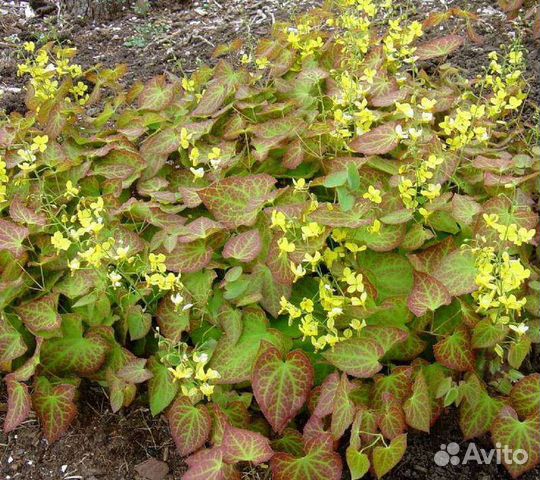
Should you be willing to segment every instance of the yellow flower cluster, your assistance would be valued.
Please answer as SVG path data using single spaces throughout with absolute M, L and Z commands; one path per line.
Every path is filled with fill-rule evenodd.
M 483 81 L 483 85 L 491 88 L 493 94 L 489 100 L 488 114 L 490 118 L 498 118 L 505 112 L 517 110 L 521 107 L 527 95 L 523 91 L 520 86 L 520 82 L 522 78 L 522 70 L 524 62 L 523 52 L 514 44 L 510 49 L 502 65 L 499 61 L 499 55 L 495 52 L 490 52 L 489 57 L 491 61 L 488 72 Z
M 26 75 L 30 75 L 30 84 L 34 92 L 34 97 L 38 104 L 37 109 L 43 103 L 48 100 L 54 98 L 58 91 L 61 82 L 69 78 L 75 80 L 82 76 L 82 69 L 80 65 L 70 64 L 70 60 L 75 54 L 76 50 L 73 48 L 63 48 L 57 47 L 51 52 L 47 46 L 40 49 L 36 52 L 36 45 L 32 42 L 27 42 L 23 45 L 23 49 L 31 55 L 26 61 L 18 66 L 18 75 L 22 76 Z M 73 100 L 83 105 L 88 101 L 89 96 L 87 92 L 88 88 L 86 84 L 79 80 L 70 90 L 72 98 L 66 97 L 67 102 Z
M 422 206 L 436 199 L 441 193 L 441 185 L 438 183 L 429 183 L 434 175 L 434 170 L 445 161 L 443 158 L 432 153 L 427 160 L 422 161 L 418 167 L 408 164 L 401 166 L 398 173 L 402 174 L 398 188 L 400 196 L 407 209 L 415 210 L 419 207 L 418 212 L 426 219 L 432 213 Z
M 6 200 L 7 188 L 6 186 L 9 180 L 7 173 L 6 167 L 6 163 L 3 157 L 0 156 L 0 203 L 4 202 Z
M 305 340 L 309 338 L 315 349 L 320 350 L 352 336 L 355 330 L 360 330 L 365 325 L 359 319 L 351 318 L 345 308 L 352 307 L 364 307 L 368 297 L 362 273 L 355 271 L 355 267 L 342 265 L 349 253 L 353 259 L 355 254 L 366 249 L 366 245 L 358 245 L 351 237 L 350 229 L 334 228 L 330 234 L 333 241 L 312 253 L 304 253 L 302 260 L 298 265 L 291 261 L 291 269 L 295 276 L 295 281 L 307 274 L 308 269 L 319 276 L 319 289 L 314 299 L 305 298 L 296 306 L 284 297 L 281 300 L 281 312 L 289 315 L 289 323 L 298 322 L 298 327 Z M 278 228 L 286 234 L 277 241 L 281 256 L 286 256 L 306 247 L 309 241 L 324 234 L 326 229 L 317 223 L 308 221 L 299 222 L 288 218 L 283 212 L 272 211 L 271 228 Z M 380 192 L 373 187 L 365 194 L 376 203 L 380 200 Z M 317 208 L 316 200 L 312 199 L 310 210 Z M 315 312 L 315 303 L 321 307 L 323 311 Z M 374 225 L 380 226 L 380 222 L 375 220 Z M 333 272 L 328 274 L 323 271 Z
M 17 154 L 21 159 L 23 161 L 18 163 L 18 167 L 23 173 L 25 175 L 35 170 L 37 167 L 36 161 L 38 153 L 42 153 L 46 151 L 49 139 L 48 135 L 36 135 L 33 139 L 31 143 L 24 148 L 17 149 Z
M 517 298 L 513 291 L 518 290 L 526 279 L 530 278 L 530 270 L 524 268 L 519 258 L 513 259 L 506 251 L 498 255 L 492 247 L 484 247 L 476 250 L 476 268 L 478 272 L 475 280 L 478 287 L 477 291 L 473 292 L 473 296 L 477 303 L 477 312 L 491 314 L 493 319 L 507 323 L 509 319 L 508 315 L 514 313 L 519 316 L 523 307 L 526 303 L 526 298 Z
M 499 234 L 499 239 L 503 241 L 509 241 L 518 246 L 525 244 L 530 242 L 536 233 L 535 229 L 527 229 L 523 227 L 519 227 L 515 223 L 504 225 L 499 223 L 499 216 L 496 214 L 483 214 L 483 218 L 487 225 Z
M 469 109 L 458 108 L 453 116 L 446 115 L 444 119 L 439 126 L 447 137 L 446 142 L 449 146 L 451 150 L 458 150 L 468 145 L 474 141 L 481 143 L 485 142 L 490 138 L 486 127 L 481 125 L 477 125 L 478 121 L 486 116 L 486 110 L 485 105 L 471 105 Z
M 188 354 L 189 346 L 183 342 L 178 345 L 170 346 L 171 353 L 163 357 L 164 361 L 172 360 L 176 364 L 167 368 L 173 376 L 173 380 L 180 383 L 181 394 L 193 400 L 198 400 L 203 396 L 210 398 L 214 392 L 214 386 L 211 382 L 220 378 L 219 372 L 206 366 L 210 358 L 207 353 L 194 351 Z M 165 340 L 161 340 L 160 347 L 162 347 Z M 180 355 L 174 350 L 181 351 Z
M 387 34 L 383 40 L 383 49 L 389 64 L 394 66 L 395 70 L 403 64 L 409 64 L 414 63 L 416 59 L 414 55 L 416 47 L 410 46 L 415 40 L 423 35 L 422 23 L 415 21 L 402 27 L 400 18 L 393 20 L 389 20 L 389 28 Z

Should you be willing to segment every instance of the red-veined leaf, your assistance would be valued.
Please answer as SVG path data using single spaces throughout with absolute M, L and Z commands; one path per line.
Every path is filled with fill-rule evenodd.
M 493 443 L 499 443 L 513 452 L 509 462 L 505 457 L 502 460 L 505 466 L 514 479 L 522 474 L 530 470 L 540 463 L 540 415 L 538 412 L 520 421 L 515 411 L 510 407 L 507 406 L 502 408 L 494 422 L 491 429 Z M 527 459 L 521 453 L 518 458 L 526 461 L 520 462 L 512 461 L 517 450 L 523 450 L 527 455 Z
M 352 141 L 349 146 L 353 151 L 367 155 L 380 155 L 388 153 L 398 146 L 399 142 L 399 138 L 396 132 L 397 122 L 391 122 L 378 126 L 369 132 L 359 136 Z
M 264 415 L 276 433 L 281 433 L 288 424 L 300 410 L 306 401 L 310 390 L 313 384 L 314 371 L 310 359 L 304 352 L 297 350 L 288 353 L 285 360 L 279 350 L 265 342 L 263 342 L 259 356 L 253 368 L 252 379 L 252 386 L 255 397 Z
M 36 384 L 32 397 L 33 408 L 40 421 L 42 429 L 47 440 L 52 443 L 59 439 L 67 430 L 77 414 L 77 410 L 74 400 L 76 392 L 76 386 L 69 384 L 52 385 L 45 377 L 39 377 Z
M 254 224 L 258 213 L 264 204 L 272 198 L 271 194 L 276 180 L 268 174 L 259 174 L 245 177 L 231 177 L 223 179 L 200 191 L 198 193 L 203 202 L 217 220 L 232 228 L 243 225 L 250 226 Z
M 522 417 L 532 415 L 540 411 L 540 373 L 534 373 L 523 378 L 513 386 L 510 394 L 510 398 L 512 405 L 518 414 Z
M 26 250 L 22 243 L 25 240 L 29 233 L 28 228 L 18 225 L 10 220 L 0 219 L 0 251 L 5 250 L 12 253 L 16 257 L 18 257 Z
M 57 311 L 58 307 L 58 294 L 50 294 L 41 298 L 29 302 L 18 307 L 16 310 L 27 328 L 37 336 L 42 332 L 50 332 L 59 328 L 61 323 L 61 318 Z
M 438 362 L 447 367 L 457 371 L 463 371 L 474 370 L 474 364 L 475 358 L 471 346 L 470 334 L 465 326 L 459 326 L 453 334 L 447 336 L 435 344 L 433 348 L 435 356 Z
M 414 287 L 408 299 L 408 308 L 418 317 L 423 315 L 428 311 L 434 311 L 442 305 L 447 305 L 451 303 L 451 296 L 444 285 L 430 275 L 422 272 L 414 271 Z
M 374 340 L 365 338 L 352 338 L 338 343 L 330 350 L 324 352 L 323 356 L 332 364 L 344 372 L 355 377 L 362 378 L 370 378 L 382 369 L 382 365 L 378 362 L 384 354 L 383 348 Z
M 153 375 L 149 370 L 145 368 L 147 359 L 141 358 L 135 358 L 131 360 L 115 374 L 123 380 L 128 383 L 141 383 L 146 381 L 150 379 Z
M 461 47 L 464 42 L 463 37 L 456 35 L 450 35 L 434 39 L 419 45 L 418 46 L 415 53 L 419 60 L 426 60 L 448 55 L 460 47 Z
M 262 240 L 258 230 L 254 229 L 234 236 L 228 240 L 223 249 L 223 258 L 233 258 L 242 262 L 251 262 L 258 256 L 262 248 Z
M 183 457 L 192 453 L 202 447 L 207 440 L 209 436 L 211 428 L 211 417 L 205 405 L 192 405 L 191 401 L 186 397 L 178 397 L 168 411 L 167 416 L 169 427 L 179 453 Z
M 4 432 L 7 433 L 15 429 L 23 422 L 27 419 L 31 409 L 31 399 L 28 387 L 27 385 L 16 380 L 10 379 L 8 375 L 6 382 L 8 398 L 7 405 L 7 411 L 4 422 Z
M 340 480 L 342 472 L 342 463 L 340 455 L 333 451 L 332 438 L 328 435 L 322 435 L 317 438 L 313 438 L 305 441 L 304 450 L 306 453 L 304 457 L 297 458 L 287 453 L 278 452 L 272 458 L 270 463 L 274 480 Z
M 420 431 L 429 432 L 431 420 L 431 408 L 429 392 L 424 376 L 422 372 L 418 372 L 413 384 L 411 396 L 404 402 L 403 407 L 405 414 L 405 418 L 408 425 Z
M 270 446 L 270 442 L 266 437 L 259 433 L 244 429 L 237 428 L 226 424 L 222 443 L 223 459 L 228 463 L 234 463 L 243 461 L 250 462 L 255 465 L 268 461 L 272 457 L 274 453 Z
M 402 434 L 391 440 L 390 445 L 386 447 L 378 446 L 374 448 L 372 461 L 374 470 L 379 479 L 382 477 L 396 466 L 402 458 L 405 452 L 407 445 L 407 434 Z
M 342 437 L 346 430 L 352 423 L 355 412 L 355 405 L 349 395 L 352 389 L 352 386 L 348 379 L 346 374 L 344 373 L 341 378 L 336 390 L 333 402 L 333 408 L 331 422 L 331 430 L 333 437 L 337 440 Z

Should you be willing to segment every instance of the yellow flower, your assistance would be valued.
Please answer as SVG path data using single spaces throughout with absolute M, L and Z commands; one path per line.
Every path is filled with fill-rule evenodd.
M 414 111 L 412 107 L 409 103 L 404 103 L 396 102 L 396 112 L 401 114 L 403 115 L 407 118 L 413 118 L 414 116 Z
M 30 53 L 33 53 L 35 50 L 35 43 L 33 42 L 24 42 L 23 47 L 24 50 Z
M 295 252 L 296 246 L 293 242 L 289 242 L 287 238 L 283 237 L 278 240 L 278 245 L 280 252 L 280 256 L 284 254 Z
M 287 228 L 286 227 L 286 217 L 283 212 L 277 211 L 278 210 L 273 210 L 271 216 L 271 228 L 279 227 L 281 230 L 285 232 Z
M 324 228 L 324 227 L 315 222 L 309 222 L 308 224 L 301 227 L 302 235 L 303 240 L 306 240 L 310 238 L 317 237 L 323 233 L 325 229 Z
M 67 238 L 65 238 L 61 232 L 57 231 L 58 232 L 55 232 L 51 239 L 51 244 L 55 247 L 57 251 L 63 250 L 64 251 L 68 250 L 71 245 L 71 241 Z
M 182 80 L 182 85 L 183 89 L 187 92 L 194 92 L 195 90 L 195 83 L 194 81 L 187 78 L 188 77 L 183 77 Z
M 181 148 L 186 149 L 189 147 L 191 138 L 193 134 L 188 132 L 186 128 L 182 126 L 180 133 L 180 142 Z
M 194 167 L 198 165 L 198 160 L 200 156 L 200 153 L 198 148 L 197 147 L 193 147 L 190 152 L 189 157 Z
M 294 190 L 298 192 L 303 192 L 308 191 L 309 187 L 307 186 L 305 178 L 301 178 L 297 180 L 293 179 Z
M 312 313 L 314 309 L 314 302 L 310 299 L 308 299 L 304 297 L 300 304 L 300 308 L 304 311 L 308 313 Z
M 203 167 L 196 168 L 190 167 L 190 170 L 193 175 L 194 176 L 193 181 L 197 181 L 196 180 L 204 177 L 205 172 Z
M 290 268 L 295 278 L 294 277 L 294 282 L 295 282 L 300 278 L 304 276 L 307 273 L 305 269 L 301 264 L 297 265 L 296 265 L 291 260 L 290 264 Z
M 208 398 L 212 396 L 214 392 L 214 385 L 210 385 L 206 383 L 204 383 L 199 386 L 201 392 L 204 395 Z
M 166 257 L 163 253 L 158 254 L 150 253 L 148 258 L 150 263 L 150 268 L 152 272 L 156 272 L 163 273 L 166 271 L 166 267 L 165 263 Z
M 368 231 L 373 234 L 377 234 L 380 232 L 382 224 L 381 223 L 379 220 L 375 219 L 373 222 L 373 224 L 371 226 L 367 227 Z
M 194 372 L 193 368 L 181 364 L 173 368 L 169 368 L 168 370 L 172 373 L 173 377 L 173 380 L 183 380 L 188 379 L 192 377 Z
M 40 136 L 39 135 L 35 137 L 34 137 L 33 141 L 30 147 L 31 150 L 34 151 L 44 152 L 46 150 L 49 139 L 48 135 L 44 135 Z
M 382 198 L 380 190 L 376 189 L 374 186 L 370 185 L 368 188 L 368 191 L 363 194 L 363 198 L 371 201 L 374 203 L 379 204 L 382 202 Z
M 267 68 L 270 64 L 270 62 L 267 57 L 263 57 L 261 58 L 257 58 L 255 61 L 256 65 L 259 70 L 263 70 Z
M 67 199 L 75 197 L 79 194 L 79 188 L 75 187 L 70 179 L 66 183 L 66 191 L 64 195 Z

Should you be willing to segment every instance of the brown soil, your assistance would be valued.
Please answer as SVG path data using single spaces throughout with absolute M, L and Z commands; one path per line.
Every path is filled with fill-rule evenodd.
M 17 53 L 22 41 L 33 40 L 43 41 L 56 40 L 78 47 L 77 61 L 86 67 L 99 63 L 109 66 L 126 62 L 131 70 L 126 81 L 149 78 L 166 70 L 174 72 L 192 72 L 200 63 L 212 63 L 211 54 L 215 46 L 240 36 L 249 42 L 265 34 L 274 22 L 318 4 L 318 0 L 156 0 L 147 14 L 138 16 L 131 10 L 106 23 L 57 24 L 55 17 L 24 19 L 24 2 L 0 0 L 0 89 L 5 91 L 0 98 L 0 111 L 24 111 L 21 79 L 16 76 Z M 13 433 L 0 436 L 0 478 L 7 480 L 70 480 L 133 480 L 142 479 L 138 466 L 149 458 L 167 463 L 170 472 L 153 480 L 180 479 L 186 468 L 176 452 L 163 417 L 152 418 L 146 406 L 136 405 L 115 415 L 110 412 L 107 398 L 102 391 L 93 387 L 85 392 L 75 424 L 61 440 L 50 446 L 41 438 L 36 418 L 32 418 Z M 432 458 L 442 445 L 454 441 L 465 451 L 469 442 L 462 442 L 456 413 L 452 411 L 437 423 L 430 435 L 413 432 L 409 433 L 409 448 L 399 467 L 386 476 L 390 480 L 421 479 L 444 480 L 510 479 L 503 467 L 495 465 L 465 465 L 437 467 Z M 415 0 L 419 16 L 458 5 L 479 14 L 476 32 L 483 36 L 483 44 L 469 43 L 452 57 L 452 62 L 464 68 L 471 77 L 480 72 L 488 51 L 498 48 L 501 43 L 509 43 L 521 26 L 508 22 L 493 0 Z M 530 96 L 537 104 L 540 100 L 538 74 L 540 70 L 540 50 L 529 35 L 524 41 L 529 53 Z M 525 480 L 540 479 L 540 467 L 521 477 Z M 443 27 L 443 32 L 463 30 L 463 24 L 452 23 Z M 0 411 L 5 407 L 5 389 L 3 384 L 0 391 Z M 490 448 L 489 440 L 483 439 L 476 444 L 484 448 Z M 256 478 L 256 474 L 249 474 L 244 478 Z

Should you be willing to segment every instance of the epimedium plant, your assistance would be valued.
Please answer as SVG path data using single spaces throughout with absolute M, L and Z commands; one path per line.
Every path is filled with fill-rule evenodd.
M 446 18 L 430 17 L 422 24 L 395 12 L 390 1 L 338 0 L 309 13 L 293 25 L 277 25 L 272 35 L 251 49 L 238 41 L 218 47 L 216 55 L 228 58 L 181 79 L 169 73 L 125 89 L 120 80 L 126 68 L 84 70 L 72 62 L 75 50 L 27 43 L 19 74 L 29 76 L 25 116 L 14 113 L 0 123 L 0 359 L 9 398 L 4 430 L 13 431 L 34 411 L 49 442 L 59 439 L 76 416 L 80 383 L 87 380 L 106 387 L 113 412 L 130 405 L 139 394 L 147 399 L 153 415 L 165 414 L 180 454 L 187 457 L 186 480 L 239 478 L 243 465 L 269 464 L 273 479 L 340 479 L 343 471 L 340 444 L 353 480 L 371 472 L 380 478 L 398 464 L 406 449 L 409 428 L 426 432 L 452 405 L 458 408 L 464 439 L 490 435 L 494 443 L 527 451 L 526 462 L 505 465 L 514 478 L 540 463 L 540 375 L 525 367 L 532 344 L 540 341 L 536 217 L 532 205 L 538 193 L 539 149 L 520 116 L 526 97 L 523 50 L 518 43 L 488 57 L 484 75 L 469 80 L 455 67 L 441 61 L 466 41 L 460 35 L 432 36 L 428 30 Z M 471 19 L 470 14 L 453 8 L 451 14 Z

